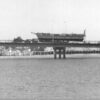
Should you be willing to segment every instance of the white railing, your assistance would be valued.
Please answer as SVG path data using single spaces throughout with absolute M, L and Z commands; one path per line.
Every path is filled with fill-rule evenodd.
M 96 44 L 100 43 L 100 41 L 84 41 L 84 43 L 96 43 Z
M 12 40 L 0 40 L 1 43 L 5 43 L 12 42 Z

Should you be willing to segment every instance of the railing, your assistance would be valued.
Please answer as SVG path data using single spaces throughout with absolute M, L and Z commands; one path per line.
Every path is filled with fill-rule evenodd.
M 84 41 L 84 43 L 94 43 L 98 44 L 99 43 L 100 45 L 100 41 Z
M 70 44 L 100 44 L 100 41 L 78 41 L 80 42 L 76 41 L 71 41 L 67 42 L 37 42 L 38 45 L 38 43 L 43 44 L 41 43 L 48 44 L 54 44 L 52 43 L 57 44 L 64 44 L 62 43 L 67 44 L 67 43 Z M 14 41 L 12 40 L 0 40 L 0 43 L 12 43 Z M 21 43 L 25 43 L 26 42 L 21 42 Z M 19 43 L 20 44 L 20 42 L 16 42 Z M 31 43 L 30 42 L 30 44 L 31 44 Z
M 0 43 L 8 43 L 12 42 L 12 40 L 0 40 Z

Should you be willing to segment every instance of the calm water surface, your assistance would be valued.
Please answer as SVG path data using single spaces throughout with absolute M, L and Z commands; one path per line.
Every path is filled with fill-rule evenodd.
M 10 98 L 14 99 L 19 98 L 24 98 L 36 100 L 79 100 L 77 99 L 86 100 L 95 100 L 100 99 L 100 57 L 88 57 L 84 56 L 86 57 L 70 57 L 64 60 L 58 60 L 60 59 L 55 60 L 51 58 L 5 58 L 0 58 L 0 98 Z

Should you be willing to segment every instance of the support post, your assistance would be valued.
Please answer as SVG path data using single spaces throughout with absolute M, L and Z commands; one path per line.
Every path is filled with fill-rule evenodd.
M 66 52 L 64 47 L 63 49 L 63 59 L 67 58 L 66 57 Z
M 57 57 L 56 47 L 55 49 L 54 47 L 54 59 L 58 58 Z
M 63 54 L 63 59 L 67 58 L 66 57 L 65 47 L 55 47 L 53 48 L 54 50 L 54 59 L 57 59 L 57 53 L 60 60 L 61 59 Z
M 61 59 L 61 49 L 59 47 L 59 59 Z

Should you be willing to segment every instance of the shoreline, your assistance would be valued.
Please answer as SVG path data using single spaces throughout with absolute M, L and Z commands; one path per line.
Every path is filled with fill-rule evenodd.
M 26 59 L 35 58 L 33 59 L 38 58 L 39 59 L 40 57 L 40 59 L 44 58 L 48 58 L 46 59 L 50 58 L 54 59 L 54 55 L 35 55 L 33 56 L 0 56 L 0 59 L 15 59 L 19 58 L 20 59 L 24 59 L 22 58 Z M 76 59 L 79 58 L 100 58 L 100 55 L 98 54 L 66 54 L 66 59 L 71 58 L 69 59 L 73 58 L 71 59 L 76 58 Z M 57 59 L 59 59 L 58 57 Z

